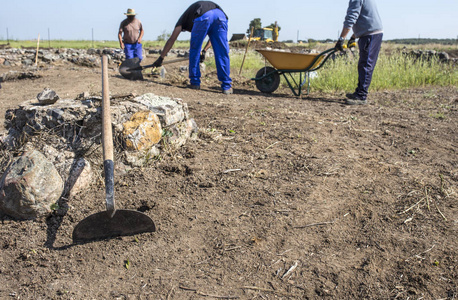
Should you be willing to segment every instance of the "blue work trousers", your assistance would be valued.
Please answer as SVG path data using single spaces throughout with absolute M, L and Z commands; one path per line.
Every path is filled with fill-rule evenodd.
M 141 60 L 140 61 L 143 59 L 142 50 L 142 44 L 138 43 L 128 44 L 130 43 L 125 43 L 124 46 L 124 52 L 127 60 L 128 59 L 129 59 L 137 57 Z
M 359 48 L 360 56 L 358 64 L 358 72 L 359 76 L 358 81 L 358 85 L 355 91 L 355 93 L 363 99 L 366 99 L 368 92 L 369 87 L 371 83 L 373 72 L 376 65 L 382 42 L 383 33 L 372 35 L 363 36 L 359 39 L 358 44 Z
M 200 61 L 200 54 L 205 37 L 208 35 L 214 51 L 218 80 L 221 81 L 221 86 L 222 90 L 227 90 L 231 88 L 230 68 L 229 47 L 227 36 L 228 22 L 224 12 L 218 9 L 214 9 L 207 12 L 203 15 L 195 19 L 191 35 L 190 49 L 189 66 L 189 74 L 191 86 L 192 85 L 200 86 L 201 81 L 200 79 L 201 75 L 199 63 Z

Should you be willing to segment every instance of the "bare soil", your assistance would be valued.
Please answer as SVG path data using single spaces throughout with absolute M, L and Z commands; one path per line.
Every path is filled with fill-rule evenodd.
M 179 66 L 167 65 L 167 79 L 149 78 L 144 81 L 128 81 L 119 76 L 114 65 L 110 70 L 110 89 L 112 94 L 148 93 L 183 98 L 200 128 L 199 138 L 143 168 L 135 169 L 123 176 L 116 174 L 116 197 L 120 208 L 145 211 L 156 223 L 157 232 L 79 245 L 72 244 L 71 234 L 76 224 L 90 214 L 104 210 L 104 190 L 101 178 L 88 191 L 69 199 L 70 209 L 66 212 L 58 211 L 50 218 L 32 221 L 15 221 L 4 217 L 0 223 L 0 299 L 362 299 L 456 299 L 458 276 L 458 154 L 458 91 L 457 87 L 429 88 L 371 93 L 368 105 L 360 107 L 344 106 L 343 95 L 313 92 L 302 98 L 294 97 L 285 87 L 270 95 L 262 94 L 247 80 L 234 76 L 234 95 L 221 94 L 215 74 L 210 72 L 204 78 L 201 91 L 185 88 L 186 75 L 177 72 Z M 24 101 L 35 97 L 45 87 L 53 88 L 62 98 L 74 98 L 84 91 L 101 92 L 101 72 L 97 69 L 61 65 L 43 67 L 40 79 L 2 83 L 0 114 Z M 10 70 L 1 66 L 0 73 Z

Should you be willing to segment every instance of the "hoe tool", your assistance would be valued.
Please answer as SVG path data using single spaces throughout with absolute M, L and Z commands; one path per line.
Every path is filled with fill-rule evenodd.
M 140 64 L 140 58 L 132 58 L 123 61 L 119 67 L 119 71 L 122 76 L 127 79 L 134 80 L 143 80 L 142 70 L 153 67 L 153 64 L 142 66 Z M 162 65 L 170 64 L 179 62 L 188 61 L 190 58 L 180 58 L 163 62 Z M 165 68 L 162 68 L 161 73 L 161 77 L 164 78 L 165 74 Z
M 105 54 L 102 58 L 102 138 L 104 163 L 106 198 L 106 211 L 99 212 L 91 215 L 82 220 L 74 229 L 73 234 L 73 243 L 83 243 L 95 240 L 107 239 L 118 236 L 125 236 L 148 232 L 155 232 L 155 225 L 151 218 L 145 214 L 137 211 L 129 210 L 116 210 L 114 195 L 114 173 L 113 150 L 113 142 L 108 83 L 108 60 Z

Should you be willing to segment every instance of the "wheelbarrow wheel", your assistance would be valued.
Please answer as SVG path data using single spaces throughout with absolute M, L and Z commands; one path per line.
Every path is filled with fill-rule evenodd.
M 259 80 L 256 80 L 256 86 L 258 90 L 264 93 L 271 93 L 275 91 L 279 87 L 280 81 L 280 76 L 274 67 L 264 67 L 257 72 L 256 77 L 257 78 L 263 77 L 263 76 L 272 72 L 273 73 Z

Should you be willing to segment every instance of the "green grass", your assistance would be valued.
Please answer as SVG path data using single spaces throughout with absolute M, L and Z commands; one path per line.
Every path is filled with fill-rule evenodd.
M 246 56 L 243 66 L 241 76 L 248 78 L 246 79 L 254 78 L 258 70 L 265 66 L 263 57 L 258 53 L 253 51 L 249 51 Z M 232 72 L 236 72 L 237 76 L 239 74 L 241 65 L 243 61 L 244 53 L 236 53 L 230 55 L 231 62 L 231 66 Z M 205 62 L 206 66 L 211 69 L 216 69 L 215 60 L 212 58 L 207 58 Z
M 431 86 L 454 86 L 458 85 L 458 67 L 442 63 L 437 60 L 428 61 L 422 60 L 417 60 L 400 54 L 392 55 L 381 54 L 378 61 L 374 72 L 371 86 L 371 90 L 379 90 L 402 89 Z M 318 71 L 318 78 L 312 80 L 312 89 L 327 92 L 339 92 L 353 90 L 357 83 L 357 59 L 351 59 L 347 56 L 328 62 L 322 69 Z

